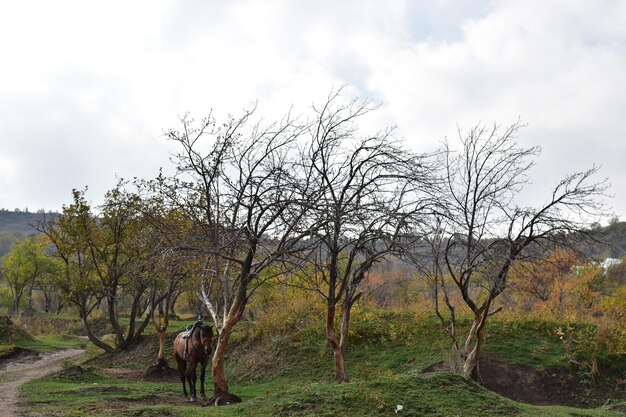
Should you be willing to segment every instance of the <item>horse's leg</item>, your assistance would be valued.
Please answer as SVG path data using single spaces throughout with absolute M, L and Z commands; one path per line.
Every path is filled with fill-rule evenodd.
M 192 374 L 194 395 L 194 399 L 198 398 L 197 397 L 197 388 L 196 390 L 197 382 L 197 366 L 199 364 L 196 364 L 196 365 L 193 369 L 193 374 Z
M 190 363 L 188 368 L 187 369 L 186 374 L 187 380 L 189 387 L 190 395 L 189 399 L 192 401 L 196 401 L 195 378 L 194 380 L 193 376 L 195 372 L 195 367 Z
M 201 396 L 203 400 L 207 400 L 205 393 L 205 373 L 207 365 L 207 361 L 202 361 L 201 364 L 200 382 L 201 386 Z
M 186 365 L 185 361 L 181 360 L 178 358 L 176 358 L 177 360 L 178 369 L 183 388 L 184 397 L 187 399 L 188 397 L 187 393 L 185 380 L 186 378 Z

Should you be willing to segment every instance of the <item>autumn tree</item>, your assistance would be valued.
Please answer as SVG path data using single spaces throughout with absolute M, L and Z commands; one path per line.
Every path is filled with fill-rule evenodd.
M 453 326 L 456 319 L 455 313 L 458 309 L 448 295 L 454 291 L 473 315 L 472 325 L 464 340 L 457 333 L 451 334 L 455 350 L 463 375 L 477 377 L 478 363 L 488 317 L 498 311 L 497 299 L 509 287 L 508 276 L 511 269 L 517 262 L 545 256 L 548 249 L 558 245 L 566 246 L 604 212 L 602 198 L 607 187 L 606 180 L 595 181 L 596 167 L 572 174 L 559 181 L 548 195 L 544 203 L 535 207 L 520 206 L 517 196 L 527 182 L 527 176 L 539 153 L 538 147 L 525 148 L 519 145 L 516 138 L 521 125 L 516 123 L 506 128 L 478 125 L 460 137 L 460 150 L 456 151 L 447 141 L 444 145 L 444 185 L 441 189 L 440 201 L 445 210 L 438 218 L 435 229 L 439 239 L 433 239 L 435 259 L 434 267 L 438 272 L 440 294 L 449 313 L 446 326 Z M 443 279 L 444 275 L 449 276 L 449 287 Z
M 52 246 L 46 237 L 41 235 L 38 244 L 41 245 L 43 252 L 46 257 L 46 261 L 47 265 L 43 268 L 42 272 L 35 281 L 33 288 L 39 291 L 41 295 L 41 307 L 44 312 L 54 312 L 58 314 L 62 311 L 64 304 L 61 294 L 56 285 L 56 283 L 62 274 L 63 268 L 62 264 L 57 257 L 54 256 L 54 251 Z M 32 294 L 28 296 L 32 304 Z
M 129 346 L 130 342 L 141 334 L 149 322 L 149 314 L 138 323 L 138 318 L 143 314 L 148 294 L 149 281 L 146 272 L 146 262 L 150 246 L 143 235 L 144 223 L 134 201 L 137 196 L 124 191 L 121 184 L 106 194 L 104 204 L 100 209 L 98 216 L 92 215 L 90 206 L 84 197 L 84 192 L 73 190 L 74 203 L 64 207 L 62 215 L 42 224 L 40 229 L 56 247 L 56 252 L 65 265 L 65 282 L 58 283 L 68 300 L 78 307 L 87 335 L 93 343 L 107 351 L 111 351 L 117 348 L 123 349 Z M 111 345 L 96 337 L 91 330 L 88 320 L 89 314 L 103 300 L 106 304 L 108 319 L 116 340 L 116 346 Z M 124 297 L 130 298 L 129 322 L 128 326 L 122 326 L 119 317 L 120 303 Z
M 579 255 L 574 250 L 557 247 L 544 258 L 534 259 L 528 261 L 519 261 L 511 268 L 510 279 L 510 287 L 518 292 L 520 296 L 525 296 L 530 298 L 529 308 L 536 307 L 538 303 L 542 305 L 549 306 L 554 317 L 561 319 L 564 315 L 565 303 L 568 294 L 580 281 L 579 276 L 586 273 Z
M 573 270 L 576 265 L 580 264 L 579 256 L 574 251 L 561 249 L 557 247 L 552 253 L 541 262 L 525 263 L 520 262 L 516 265 L 518 272 L 518 277 L 515 284 L 516 289 L 544 302 L 548 301 L 555 290 L 555 287 L 559 287 L 559 282 L 566 280 L 567 275 L 572 275 L 575 271 Z M 564 294 L 559 294 L 559 298 L 563 298 Z
M 72 190 L 73 203 L 64 206 L 60 216 L 50 219 L 46 219 L 37 227 L 55 247 L 54 255 L 60 260 L 62 267 L 62 273 L 57 278 L 55 285 L 65 300 L 77 308 L 83 327 L 88 338 L 93 344 L 106 351 L 110 352 L 114 350 L 112 346 L 100 339 L 91 329 L 90 316 L 104 297 L 104 291 L 95 274 L 95 266 L 91 260 L 90 250 L 85 238 L 85 231 L 95 227 L 90 205 L 84 198 L 84 192 L 77 190 Z
M 20 304 L 25 291 L 28 291 L 28 299 L 29 309 L 33 309 L 32 302 L 32 292 L 39 279 L 48 274 L 54 272 L 55 265 L 53 260 L 47 256 L 44 250 L 44 245 L 40 240 L 30 237 L 22 242 L 15 244 L 11 250 L 2 257 L 2 267 L 5 280 L 9 287 L 13 298 L 11 309 L 12 314 L 18 314 L 20 310 Z
M 149 262 L 146 263 L 146 270 L 150 277 L 149 315 L 159 341 L 159 348 L 155 364 L 148 367 L 148 372 L 160 372 L 169 368 L 166 358 L 166 340 L 167 332 L 174 305 L 178 297 L 187 287 L 191 277 L 198 271 L 194 270 L 196 258 L 190 255 L 188 251 L 178 250 L 185 240 L 191 233 L 191 222 L 178 210 L 167 211 L 159 195 L 154 195 L 149 199 L 143 199 L 141 209 L 148 223 L 145 235 L 151 245 Z

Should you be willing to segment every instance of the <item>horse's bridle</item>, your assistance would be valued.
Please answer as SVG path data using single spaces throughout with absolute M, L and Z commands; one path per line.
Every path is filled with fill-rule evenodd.
M 200 334 L 199 336 L 201 344 L 204 348 L 208 355 L 209 354 L 212 348 L 212 332 L 209 327 L 208 333 L 209 331 L 210 333 L 210 337 L 203 337 L 204 334 L 206 330 L 202 327 L 198 330 L 200 330 Z M 208 342 L 205 346 L 205 341 Z

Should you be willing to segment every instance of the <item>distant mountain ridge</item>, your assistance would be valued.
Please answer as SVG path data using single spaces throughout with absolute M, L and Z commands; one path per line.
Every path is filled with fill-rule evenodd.
M 39 233 L 35 228 L 36 225 L 45 219 L 49 219 L 58 216 L 58 213 L 47 213 L 41 212 L 33 213 L 25 211 L 18 211 L 0 210 L 0 257 L 10 250 L 16 241 L 20 241 L 29 236 L 36 235 Z
M 40 212 L 34 213 L 22 211 L 18 211 L 0 210 L 0 232 L 11 234 L 20 234 L 27 235 L 36 234 L 37 232 L 33 226 L 35 226 L 46 218 L 47 219 L 58 216 L 58 213 L 46 213 Z
M 22 240 L 29 236 L 39 234 L 35 227 L 45 219 L 48 220 L 60 215 L 57 213 L 45 213 L 41 211 L 35 213 L 23 211 L 18 211 L 0 210 L 0 256 L 7 252 L 12 244 L 14 240 Z M 609 226 L 595 228 L 591 233 L 597 240 L 607 242 L 609 245 L 593 244 L 584 244 L 578 249 L 588 257 L 597 260 L 603 260 L 606 258 L 623 258 L 626 254 L 626 222 L 612 222 Z
M 593 236 L 600 241 L 608 243 L 606 246 L 600 245 L 588 245 L 584 248 L 582 248 L 582 252 L 589 257 L 601 260 L 608 258 L 621 258 L 626 256 L 626 222 L 612 222 L 610 225 L 592 230 Z

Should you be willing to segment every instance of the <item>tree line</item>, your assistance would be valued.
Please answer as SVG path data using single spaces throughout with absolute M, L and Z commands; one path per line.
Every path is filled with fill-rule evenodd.
M 364 133 L 359 124 L 377 107 L 368 101 L 345 99 L 341 90 L 332 92 L 321 106 L 313 106 L 309 114 L 296 117 L 289 113 L 274 122 L 256 119 L 254 108 L 220 122 L 211 115 L 198 121 L 183 116 L 179 127 L 166 132 L 166 137 L 180 149 L 171 159 L 176 173 L 147 180 L 123 181 L 106 194 L 103 206 L 94 208 L 86 200 L 84 190 L 73 190 L 72 201 L 59 216 L 39 223 L 43 242 L 28 241 L 20 251 L 52 250 L 44 263 L 32 261 L 27 272 L 16 272 L 25 265 L 15 250 L 3 261 L 3 279 L 15 289 L 14 312 L 23 292 L 12 275 L 42 282 L 77 310 L 88 338 L 104 351 L 127 348 L 152 322 L 160 338 L 159 361 L 165 362 L 165 335 L 173 307 L 181 292 L 192 292 L 213 321 L 217 336 L 211 365 L 215 394 L 230 392 L 225 373 L 225 356 L 230 338 L 256 292 L 268 282 L 302 289 L 318 296 L 325 306 L 325 336 L 332 350 L 335 380 L 348 381 L 344 357 L 347 353 L 351 310 L 365 290 L 363 284 L 376 265 L 392 256 L 415 266 L 434 295 L 435 310 L 449 336 L 460 371 L 468 377 L 477 376 L 480 351 L 488 318 L 499 311 L 501 295 L 507 292 L 512 269 L 545 258 L 557 246 L 570 246 L 606 211 L 602 201 L 608 186 L 605 179 L 597 179 L 597 167 L 568 175 L 556 184 L 537 207 L 522 206 L 517 195 L 528 183 L 528 174 L 539 154 L 538 147 L 522 147 L 516 137 L 523 126 L 519 121 L 507 127 L 479 125 L 429 153 L 414 153 L 390 128 Z M 91 319 L 96 308 L 104 308 L 116 341 L 105 341 L 93 331 Z M 458 334 L 457 317 L 461 309 L 469 309 L 474 320 L 468 334 Z

